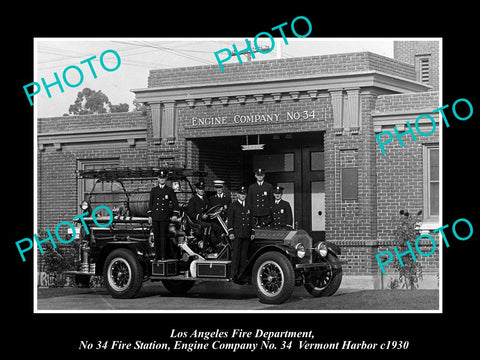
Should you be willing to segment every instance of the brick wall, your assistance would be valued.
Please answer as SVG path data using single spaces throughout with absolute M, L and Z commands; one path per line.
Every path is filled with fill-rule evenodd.
M 433 135 L 426 137 L 420 136 L 416 133 L 414 122 L 410 121 L 418 141 L 413 141 L 410 135 L 401 137 L 405 145 L 402 147 L 396 138 L 390 144 L 386 145 L 386 155 L 383 155 L 377 145 L 375 151 L 377 172 L 376 176 L 377 186 L 377 239 L 380 245 L 378 251 L 388 250 L 393 251 L 394 231 L 399 221 L 399 210 L 407 210 L 411 213 L 416 213 L 424 208 L 424 195 L 423 191 L 424 173 L 424 160 L 423 155 L 425 146 L 439 143 L 439 126 Z M 374 113 L 404 113 L 418 112 L 418 114 L 427 114 L 434 115 L 430 112 L 439 107 L 438 91 L 424 93 L 381 95 L 377 97 Z M 430 257 L 418 257 L 425 274 L 438 272 L 438 250 Z M 429 242 L 422 241 L 421 251 L 428 253 L 431 248 Z M 387 272 L 393 273 L 392 265 L 386 265 Z M 400 132 L 404 131 L 402 127 L 398 127 Z
M 154 166 L 154 156 L 147 146 L 142 146 L 131 147 L 126 144 L 122 145 L 114 144 L 107 146 L 99 144 L 83 143 L 81 144 L 63 144 L 59 151 L 52 147 L 47 147 L 42 151 L 37 151 L 37 174 L 38 234 L 43 233 L 47 227 L 53 232 L 57 224 L 62 221 L 70 221 L 79 211 L 78 185 L 75 171 L 78 170 L 79 161 L 114 159 L 119 159 L 119 166 L 131 167 L 142 166 Z M 107 129 L 135 127 L 148 127 L 149 117 L 136 112 L 131 113 L 122 113 L 80 116 L 74 116 L 38 119 L 38 134 L 65 131 L 72 131 L 80 129 Z M 60 231 L 66 239 L 66 225 Z
M 140 112 L 128 112 L 124 113 L 113 113 L 92 115 L 68 116 L 45 118 L 39 118 L 37 123 L 38 125 L 37 129 L 38 133 L 42 133 L 79 130 L 95 128 L 100 129 L 122 128 L 126 128 L 147 126 L 147 122 L 145 116 Z
M 439 58 L 440 56 L 439 51 L 440 41 L 394 41 L 394 58 L 408 64 L 414 65 L 416 74 L 416 80 L 421 82 L 421 75 L 420 58 L 429 58 L 429 75 L 430 81 L 426 84 L 432 86 L 432 90 L 439 90 L 439 76 L 440 72 L 439 65 Z
M 401 137 L 406 146 L 402 147 L 396 138 L 386 146 L 386 155 L 382 154 L 377 145 L 375 149 L 377 172 L 377 216 L 378 220 L 377 235 L 381 240 L 392 239 L 391 228 L 391 222 L 400 209 L 416 212 L 423 209 L 423 153 L 425 145 L 439 142 L 439 126 L 433 135 L 426 137 L 418 136 L 413 123 L 411 123 L 418 141 L 413 141 L 410 135 Z M 428 93 L 384 95 L 378 96 L 376 103 L 375 112 L 387 113 L 408 112 L 419 110 L 419 114 L 426 113 L 431 114 L 431 111 L 439 107 L 438 92 L 426 92 Z
M 281 59 L 264 61 L 255 61 L 238 64 L 234 58 L 224 64 L 225 72 L 221 71 L 218 65 L 151 70 L 148 79 L 148 87 L 163 87 L 210 83 L 217 84 L 241 80 L 246 81 L 252 80 L 290 78 L 304 76 L 316 76 L 324 74 L 333 74 L 375 70 L 413 80 L 415 79 L 415 72 L 412 66 L 400 62 L 384 56 L 368 52 L 352 53 Z
M 425 110 L 430 114 L 432 110 L 439 108 L 439 95 L 438 91 L 429 91 L 431 92 L 414 93 L 379 95 L 376 100 L 375 108 L 375 112 L 387 113 L 404 112 L 408 112 L 416 110 Z
M 332 129 L 325 134 L 325 153 L 326 205 L 327 209 L 326 216 L 326 229 L 327 240 L 338 242 L 347 240 L 352 242 L 370 240 L 375 239 L 376 223 L 375 176 L 375 160 L 372 156 L 372 150 L 374 143 L 373 127 L 371 117 L 371 110 L 374 103 L 373 96 L 367 93 L 360 96 L 361 129 L 357 135 L 344 132 L 343 135 L 337 135 Z M 341 170 L 347 167 L 356 167 L 358 171 L 358 200 L 342 200 L 342 185 Z

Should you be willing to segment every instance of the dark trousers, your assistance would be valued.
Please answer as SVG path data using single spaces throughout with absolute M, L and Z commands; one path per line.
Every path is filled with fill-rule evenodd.
M 197 221 L 197 223 L 201 225 L 204 228 L 210 227 L 211 229 L 211 233 L 209 241 L 214 245 L 219 243 L 224 232 L 224 231 L 223 227 L 216 222 Z
M 154 235 L 155 253 L 157 259 L 169 259 L 168 233 L 168 229 L 169 221 L 157 221 L 153 220 L 152 223 L 152 230 Z
M 250 239 L 243 237 L 236 237 L 233 241 L 232 248 L 232 252 L 231 273 L 233 278 L 237 278 L 240 274 L 244 267 L 244 264 L 247 258 Z

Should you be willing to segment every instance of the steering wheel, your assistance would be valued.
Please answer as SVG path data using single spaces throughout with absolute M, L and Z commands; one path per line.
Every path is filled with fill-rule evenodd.
M 215 205 L 206 211 L 205 215 L 209 216 L 210 218 L 214 218 L 222 212 L 223 208 L 223 206 L 221 205 Z

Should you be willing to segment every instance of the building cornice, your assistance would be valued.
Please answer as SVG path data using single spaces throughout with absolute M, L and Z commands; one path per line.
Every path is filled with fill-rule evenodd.
M 372 112 L 372 115 L 375 133 L 387 130 L 391 130 L 395 125 L 399 131 L 404 131 L 409 130 L 405 123 L 409 122 L 413 126 L 414 126 L 419 116 L 425 114 L 430 115 L 435 121 L 437 126 L 439 123 L 439 114 L 432 114 L 432 109 L 425 109 L 391 112 Z M 427 117 L 421 117 L 418 122 L 418 126 L 423 129 L 424 128 L 432 128 L 432 123 Z
M 39 150 L 43 151 L 46 146 L 53 145 L 56 150 L 61 150 L 63 145 L 73 145 L 99 143 L 106 144 L 104 143 L 119 142 L 134 148 L 137 141 L 146 141 L 147 135 L 147 130 L 143 127 L 138 127 L 136 128 L 94 129 L 90 129 L 71 131 L 47 132 L 37 134 L 38 144 Z
M 198 103 L 203 105 L 203 98 L 222 98 L 225 104 L 227 97 L 238 97 L 236 103 L 241 103 L 243 97 L 264 94 L 276 94 L 301 92 L 316 91 L 326 91 L 334 89 L 339 90 L 353 88 L 378 88 L 396 93 L 420 92 L 428 91 L 430 87 L 415 81 L 377 71 L 364 71 L 360 72 L 329 74 L 323 74 L 316 76 L 308 76 L 263 80 L 265 79 L 219 83 L 195 84 L 176 86 L 134 89 L 130 90 L 136 94 L 137 101 L 144 103 L 161 103 L 175 101 L 186 101 L 192 105 Z

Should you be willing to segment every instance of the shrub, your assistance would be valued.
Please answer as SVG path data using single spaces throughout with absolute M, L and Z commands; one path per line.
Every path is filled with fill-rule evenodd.
M 47 275 L 52 281 L 49 286 L 54 287 L 64 286 L 66 282 L 65 277 L 61 275 L 63 272 L 75 269 L 76 256 L 74 250 L 72 253 L 72 249 L 65 247 L 59 248 L 61 247 L 54 248 L 50 245 L 44 250 L 44 254 L 42 255 L 43 265 L 43 269 Z
M 400 210 L 400 221 L 394 232 L 395 236 L 395 245 L 399 253 L 403 253 L 408 250 L 407 241 L 412 245 L 420 234 L 417 229 L 422 211 L 420 211 L 412 217 L 408 211 Z M 413 259 L 412 255 L 409 254 L 402 256 L 403 267 L 396 256 L 394 259 L 394 268 L 399 274 L 398 282 L 394 287 L 398 287 L 400 283 L 402 288 L 413 289 L 417 289 L 419 285 L 418 284 L 419 279 L 422 279 L 423 270 L 421 264 Z

